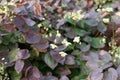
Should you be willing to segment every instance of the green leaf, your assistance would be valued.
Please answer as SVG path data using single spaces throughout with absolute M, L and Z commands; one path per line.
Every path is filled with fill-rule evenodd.
M 105 38 L 101 38 L 99 37 L 97 38 L 92 38 L 91 46 L 94 48 L 103 48 L 105 45 L 105 41 L 106 43 Z
M 11 80 L 20 80 L 20 79 L 22 75 L 21 73 L 18 74 L 17 72 L 11 69 L 9 71 Z
M 99 23 L 101 24 L 98 24 L 97 29 L 102 33 L 104 33 L 107 29 L 107 25 L 106 27 L 103 23 Z
M 66 21 L 69 23 L 74 25 L 75 21 L 71 18 L 66 18 Z
M 77 35 L 81 36 L 85 36 L 85 35 L 89 33 L 84 30 L 80 30 L 82 29 L 75 28 L 75 31 Z
M 17 52 L 21 49 L 18 48 L 16 49 L 11 50 L 8 56 L 9 60 L 10 64 L 11 63 L 17 60 L 18 59 L 17 54 Z
M 44 60 L 47 65 L 53 70 L 58 64 L 51 56 L 49 53 L 46 53 L 44 57 Z
M 85 36 L 83 39 L 85 42 L 90 43 L 92 40 L 93 39 L 89 36 Z
M 81 51 L 84 52 L 89 51 L 90 47 L 90 44 L 88 44 L 82 43 L 80 46 Z
M 81 28 L 85 28 L 85 23 L 82 21 L 78 21 L 77 20 L 76 25 Z
M 79 55 L 80 53 L 80 51 L 79 50 L 75 50 L 71 53 L 74 55 Z
M 89 19 L 85 20 L 85 23 L 90 26 L 93 27 L 98 25 L 98 21 L 95 19 Z

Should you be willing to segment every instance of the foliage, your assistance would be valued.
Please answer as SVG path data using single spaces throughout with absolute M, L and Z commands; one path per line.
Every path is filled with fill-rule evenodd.
M 119 80 L 120 78 L 120 38 L 120 26 L 119 28 L 120 22 L 120 0 L 0 0 L 0 79 L 3 80 Z

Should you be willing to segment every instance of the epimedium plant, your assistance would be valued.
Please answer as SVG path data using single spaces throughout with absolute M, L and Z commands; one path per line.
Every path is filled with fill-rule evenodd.
M 120 42 L 119 35 L 120 31 L 119 27 L 120 17 L 119 7 L 120 1 L 118 0 L 78 0 L 36 0 L 32 1 L 28 0 L 1 0 L 0 7 L 0 47 L 0 79 L 5 80 L 119 80 L 120 72 L 119 59 L 120 61 L 119 54 L 120 50 L 119 45 L 120 47 L 119 40 Z

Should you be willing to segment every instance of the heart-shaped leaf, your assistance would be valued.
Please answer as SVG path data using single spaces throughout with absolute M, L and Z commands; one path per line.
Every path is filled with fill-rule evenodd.
M 61 76 L 60 80 L 68 80 L 70 79 L 66 76 Z
M 9 60 L 10 64 L 11 63 L 17 60 L 18 59 L 17 54 L 19 52 L 19 48 L 11 50 L 8 56 Z
M 40 42 L 41 38 L 39 34 L 35 33 L 32 31 L 28 31 L 25 35 L 25 39 L 27 43 L 34 44 Z
M 92 47 L 97 48 L 103 48 L 105 45 L 105 38 L 102 38 L 98 37 L 96 38 L 92 38 L 91 45 Z
M 109 68 L 108 70 L 109 71 L 105 73 L 104 80 L 118 80 L 118 75 L 117 71 L 113 68 Z
M 65 57 L 63 57 L 58 53 L 60 52 L 56 51 L 51 50 L 50 53 L 50 54 L 55 61 L 60 63 L 63 64 L 64 64 L 65 60 Z
M 52 69 L 54 69 L 58 64 L 51 56 L 48 52 L 46 55 L 45 53 L 44 59 L 45 63 Z
M 90 48 L 90 44 L 86 45 L 88 44 L 82 43 L 80 46 L 81 51 L 84 52 L 88 51 Z
M 29 51 L 26 49 L 22 49 L 24 50 L 19 50 L 21 51 L 17 52 L 17 57 L 20 59 L 26 59 L 30 57 Z
M 24 62 L 21 60 L 17 60 L 15 64 L 15 69 L 17 73 L 20 73 L 22 70 L 24 66 Z
M 94 70 L 89 74 L 88 79 L 89 80 L 103 80 L 103 73 L 102 72 L 103 70 L 99 68 Z

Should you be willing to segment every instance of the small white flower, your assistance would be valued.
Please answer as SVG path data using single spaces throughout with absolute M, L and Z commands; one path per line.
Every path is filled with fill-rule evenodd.
M 53 44 L 50 44 L 50 47 L 53 49 L 57 48 L 57 45 Z
M 120 17 L 120 12 L 117 12 L 116 15 Z
M 62 56 L 60 57 L 64 57 L 68 54 L 64 52 L 60 52 L 58 53 Z
M 2 61 L 6 59 L 4 58 L 1 59 Z
M 56 35 L 57 37 L 61 37 L 61 35 L 59 31 L 57 29 L 57 34 Z
M 68 39 L 64 39 L 62 42 L 62 44 L 64 44 L 66 46 L 68 46 L 72 44 L 66 40 Z
M 103 18 L 103 22 L 105 23 L 109 23 L 110 21 L 110 19 L 108 18 Z
M 112 7 L 108 7 L 104 9 L 102 9 L 102 11 L 113 12 L 113 8 Z
M 80 41 L 80 37 L 78 36 L 79 37 L 75 37 L 73 41 L 74 42 L 75 42 L 79 43 Z

